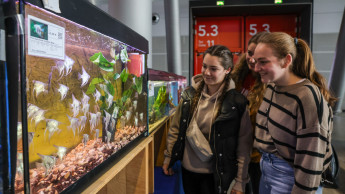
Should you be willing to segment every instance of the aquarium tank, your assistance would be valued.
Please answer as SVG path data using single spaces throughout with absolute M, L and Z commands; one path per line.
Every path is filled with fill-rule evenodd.
M 82 183 L 99 171 L 107 161 L 114 161 L 121 151 L 129 147 L 147 132 L 147 103 L 137 103 L 147 101 L 147 40 L 141 37 L 137 38 L 139 48 L 126 42 L 126 38 L 117 39 L 116 34 L 108 33 L 104 34 L 67 18 L 87 17 L 90 23 L 117 30 L 121 30 L 123 37 L 134 35 L 139 36 L 130 29 L 109 17 L 91 5 L 84 5 L 90 11 L 78 16 L 73 11 L 70 2 L 59 3 L 62 11 L 69 6 L 66 18 L 30 4 L 25 4 L 25 69 L 26 75 L 24 84 L 25 92 L 22 96 L 26 99 L 21 110 L 26 110 L 26 118 L 18 119 L 17 132 L 17 152 L 15 192 L 22 193 L 26 189 L 25 185 L 28 180 L 31 193 L 50 193 L 71 192 Z M 105 18 L 98 24 L 86 14 L 94 14 Z M 27 167 L 29 171 L 29 178 L 24 176 Z M 24 133 L 28 135 L 23 142 Z M 23 153 L 28 152 L 28 159 Z M 29 149 L 25 150 L 23 144 Z M 144 44 L 144 49 L 140 48 Z
M 171 94 L 169 96 L 169 101 L 174 105 L 170 107 L 176 107 L 178 104 L 178 80 L 175 81 L 170 81 L 169 84 L 170 88 L 169 86 L 169 92 L 167 93 Z M 173 110 L 175 109 L 171 109 L 169 110 Z
M 187 84 L 187 80 L 186 77 L 182 76 L 178 76 L 178 102 L 180 101 L 182 92 L 186 89 L 188 82 Z
M 178 105 L 179 99 L 180 93 L 181 95 L 181 90 L 183 85 L 182 80 L 186 80 L 186 78 L 175 74 L 157 70 L 149 69 L 148 94 L 148 106 L 149 128 L 149 132 L 154 131 L 155 125 L 169 116 L 173 114 L 176 109 Z

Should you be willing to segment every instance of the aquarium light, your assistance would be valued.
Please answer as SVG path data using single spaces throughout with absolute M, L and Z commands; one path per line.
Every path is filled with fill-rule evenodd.
M 223 6 L 224 5 L 224 1 L 217 1 L 217 6 Z

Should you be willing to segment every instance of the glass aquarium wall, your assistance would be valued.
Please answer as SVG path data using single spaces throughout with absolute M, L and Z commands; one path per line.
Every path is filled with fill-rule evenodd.
M 16 192 L 24 191 L 23 164 L 23 152 L 28 151 L 29 155 L 30 185 L 31 193 L 55 193 L 63 191 L 136 139 L 147 131 L 147 103 L 137 103 L 147 101 L 147 86 L 146 53 L 127 44 L 36 7 L 29 5 L 25 5 L 26 79 L 26 106 L 27 112 L 28 150 L 22 150 L 21 134 L 18 132 L 18 142 L 16 188 Z M 21 120 L 18 124 L 18 131 L 22 131 Z
M 157 70 L 149 69 L 148 94 L 148 105 L 149 127 L 149 132 L 154 130 L 156 124 L 168 117 L 169 115 L 173 114 L 178 104 L 182 89 L 186 86 L 186 78 L 175 74 Z
M 182 76 L 179 76 L 178 79 L 178 102 L 180 101 L 182 92 L 186 89 L 188 82 L 187 84 L 187 80 L 186 77 Z
M 150 81 L 149 79 L 148 93 L 149 95 L 148 100 L 149 120 L 149 124 L 152 124 L 156 122 L 156 121 L 169 115 L 169 111 L 167 91 L 167 82 L 165 81 Z

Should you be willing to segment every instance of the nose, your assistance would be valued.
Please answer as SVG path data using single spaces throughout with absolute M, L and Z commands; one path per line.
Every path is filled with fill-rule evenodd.
M 255 66 L 254 65 L 254 70 L 255 72 L 259 72 L 261 68 L 260 67 L 258 63 L 256 62 L 254 62 Z
M 208 68 L 204 68 L 204 74 L 209 75 L 210 75 L 210 70 Z
M 250 63 L 254 64 L 255 63 L 255 59 L 252 57 L 250 57 L 249 60 Z

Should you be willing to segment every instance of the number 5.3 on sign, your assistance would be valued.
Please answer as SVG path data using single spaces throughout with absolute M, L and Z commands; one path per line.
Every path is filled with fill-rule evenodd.
M 257 24 L 249 24 L 250 31 L 249 32 L 250 35 L 253 36 L 258 33 L 257 26 Z M 270 25 L 268 24 L 262 24 L 262 28 L 264 28 L 264 31 L 270 32 Z

